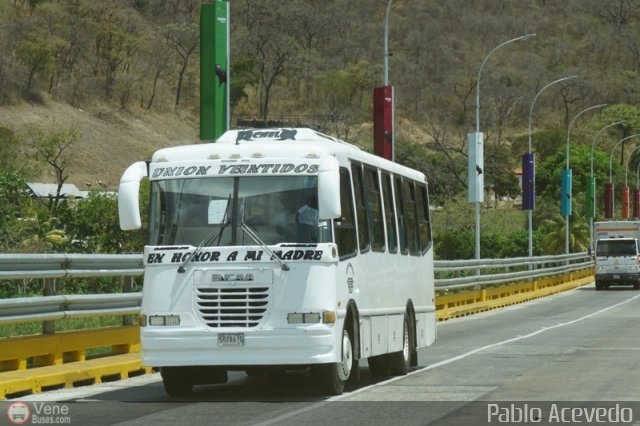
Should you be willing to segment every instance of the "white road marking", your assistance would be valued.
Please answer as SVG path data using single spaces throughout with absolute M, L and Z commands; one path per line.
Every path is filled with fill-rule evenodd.
M 538 330 L 525 335 L 522 335 L 477 348 L 457 356 L 432 364 L 420 369 L 411 372 L 404 376 L 398 376 L 385 381 L 376 383 L 372 385 L 358 389 L 348 394 L 337 396 L 329 399 L 328 401 L 338 401 L 347 398 L 351 395 L 354 395 L 363 392 L 372 387 L 390 383 L 421 372 L 431 370 L 466 358 L 477 353 L 496 347 L 521 340 L 527 339 L 557 328 L 568 326 L 590 318 L 628 303 L 636 299 L 640 298 L 640 294 L 615 304 L 570 321 L 559 323 L 555 325 L 547 327 L 543 327 Z

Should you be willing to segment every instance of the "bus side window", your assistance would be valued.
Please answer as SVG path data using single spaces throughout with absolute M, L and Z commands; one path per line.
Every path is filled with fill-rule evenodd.
M 414 182 L 407 180 L 403 180 L 402 188 L 403 190 L 403 195 L 404 211 L 406 216 L 407 230 L 407 238 L 410 254 L 415 255 L 420 254 L 420 246 L 418 237 L 418 233 L 416 217 L 416 210 L 415 193 Z
M 386 172 L 382 172 L 382 190 L 384 202 L 384 207 L 387 235 L 387 241 L 388 251 L 391 253 L 397 253 L 397 230 L 396 225 L 395 210 L 393 206 L 392 191 L 392 183 L 391 176 Z
M 342 215 L 340 219 L 334 219 L 334 225 L 336 242 L 341 260 L 353 256 L 356 252 L 357 241 L 353 207 L 353 202 L 350 177 L 347 169 L 341 167 L 340 172 L 340 194 Z
M 432 237 L 431 232 L 430 216 L 427 189 L 426 185 L 422 184 L 417 184 L 417 202 L 418 224 L 418 229 L 421 249 L 424 254 L 430 246 Z
M 396 213 L 398 218 L 398 231 L 400 243 L 400 249 L 402 254 L 408 254 L 407 235 L 407 227 L 406 218 L 404 210 L 403 196 L 402 189 L 402 181 L 400 177 L 396 176 L 394 180 L 395 182 L 394 188 L 395 192 L 396 209 Z
M 359 240 L 359 245 L 361 253 L 368 251 L 370 247 L 369 221 L 365 195 L 364 190 L 363 173 L 361 165 L 357 163 L 352 163 L 352 172 L 354 183 L 354 191 L 357 221 L 357 228 Z
M 364 167 L 365 177 L 366 200 L 368 208 L 367 211 L 369 216 L 372 248 L 375 251 L 384 251 L 385 247 L 384 227 L 383 223 L 380 187 L 377 170 L 371 167 L 366 166 Z

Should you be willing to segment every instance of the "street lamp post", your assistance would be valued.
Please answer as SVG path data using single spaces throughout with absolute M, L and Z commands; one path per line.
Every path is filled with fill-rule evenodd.
M 640 216 L 640 162 L 638 162 L 636 173 L 636 186 L 633 193 L 633 218 L 637 220 Z
M 387 86 L 389 81 L 388 70 L 389 46 L 388 48 L 389 24 L 389 19 L 390 11 L 393 0 L 389 0 L 387 5 L 385 17 L 384 34 L 384 86 Z
M 631 152 L 629 160 L 625 163 L 625 186 L 628 186 L 628 173 L 629 163 L 631 162 L 633 154 L 640 149 L 640 146 L 638 146 Z M 640 165 L 640 161 L 638 164 Z
M 640 134 L 634 134 L 629 136 L 628 136 L 618 141 L 613 147 L 610 154 L 609 175 L 609 181 L 612 182 L 612 171 L 613 157 L 615 149 L 623 142 L 632 138 L 640 136 Z
M 475 176 L 476 170 L 478 174 L 482 174 L 483 162 L 483 152 L 477 146 L 483 144 L 483 137 L 480 132 L 480 81 L 482 72 L 485 65 L 490 56 L 496 51 L 502 47 L 515 41 L 526 40 L 537 35 L 535 33 L 531 34 L 526 34 L 506 41 L 497 46 L 486 55 L 480 65 L 476 82 L 476 119 L 475 134 L 473 138 L 469 137 L 469 149 L 477 149 L 475 157 L 475 164 L 470 165 L 469 177 Z M 475 258 L 480 260 L 480 219 L 481 201 L 483 194 L 476 194 L 473 201 L 475 205 Z M 484 188 L 479 188 L 477 184 L 474 190 L 483 192 Z M 469 184 L 470 188 L 472 184 L 470 180 Z M 472 142 L 474 145 L 472 148 Z M 472 156 L 470 155 L 470 161 Z
M 573 117 L 569 124 L 567 132 L 566 155 L 566 167 L 562 179 L 562 183 L 565 190 L 562 194 L 561 206 L 565 206 L 561 210 L 565 217 L 565 254 L 569 254 L 569 241 L 570 237 L 569 226 L 569 217 L 571 214 L 571 203 L 572 189 L 571 180 L 570 157 L 570 132 L 573 124 L 578 117 L 591 110 L 605 107 L 608 104 L 599 104 L 582 110 Z
M 624 120 L 620 120 L 609 124 L 600 129 L 594 136 L 591 143 L 590 160 L 590 169 L 589 180 L 587 184 L 587 203 L 586 203 L 588 211 L 590 231 L 590 247 L 593 252 L 593 226 L 595 214 L 595 189 L 594 166 L 594 149 L 596 141 L 603 131 L 611 127 L 624 123 Z
M 626 162 L 625 167 L 625 186 L 628 196 L 628 171 L 629 165 L 632 159 L 633 154 L 637 151 L 640 150 L 640 146 L 636 146 L 630 155 L 629 160 Z M 633 217 L 636 218 L 637 216 L 636 212 L 637 208 L 636 201 L 636 194 L 638 190 L 638 173 L 640 170 L 640 162 L 638 162 L 637 172 L 636 177 L 636 188 L 634 191 L 634 210 Z
M 528 149 L 527 153 L 528 157 L 532 157 L 532 116 L 535 103 L 540 95 L 549 87 L 557 83 L 568 80 L 577 78 L 577 76 L 569 76 L 550 82 L 539 91 L 535 96 L 531 104 L 529 115 L 528 132 Z M 532 181 L 532 190 L 531 195 L 533 198 L 530 208 L 528 209 L 528 251 L 529 257 L 533 257 L 533 237 L 532 214 L 534 206 L 535 194 L 535 174 L 533 173 L 531 177 Z
M 373 153 L 378 156 L 395 162 L 395 133 L 394 129 L 395 101 L 393 86 L 389 85 L 389 21 L 392 3 L 393 0 L 388 0 L 386 10 L 384 21 L 383 58 L 383 87 L 374 87 L 373 92 Z
M 631 139 L 632 138 L 640 136 L 640 134 L 633 134 L 622 139 L 615 144 L 612 149 L 610 154 L 609 171 L 609 183 L 611 186 L 611 195 L 613 198 L 613 185 L 612 176 L 613 156 L 616 148 L 621 144 L 627 140 Z M 612 219 L 615 215 L 613 211 L 613 204 L 611 207 L 611 213 Z M 625 185 L 627 184 L 626 179 L 626 174 L 625 177 Z

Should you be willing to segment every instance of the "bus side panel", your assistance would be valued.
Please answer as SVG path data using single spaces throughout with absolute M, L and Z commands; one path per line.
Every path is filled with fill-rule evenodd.
M 402 350 L 404 341 L 403 334 L 404 314 L 400 315 L 390 315 L 387 317 L 388 321 L 388 352 L 397 352 Z
M 382 354 L 387 353 L 387 316 L 382 315 L 380 316 L 375 316 L 371 318 L 372 330 L 372 346 L 371 355 L 378 355 Z
M 436 317 L 435 312 L 426 313 L 427 317 L 427 340 L 426 345 L 428 346 L 434 343 L 437 337 L 437 327 L 436 325 L 437 321 Z
M 435 314 L 431 312 L 427 312 L 423 313 L 416 314 L 417 324 L 416 323 L 417 330 L 417 347 L 425 347 L 431 345 L 435 341 L 436 337 L 436 321 Z
M 360 345 L 361 351 L 360 355 L 362 359 L 371 356 L 372 338 L 371 324 L 371 320 L 368 316 L 367 318 L 362 318 L 360 322 Z

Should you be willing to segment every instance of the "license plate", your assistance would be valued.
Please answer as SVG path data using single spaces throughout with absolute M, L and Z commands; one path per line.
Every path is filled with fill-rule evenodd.
M 613 275 L 613 278 L 616 279 L 620 279 L 620 275 Z
M 219 333 L 218 336 L 218 346 L 244 346 L 244 333 Z

